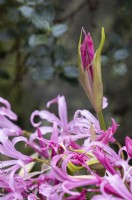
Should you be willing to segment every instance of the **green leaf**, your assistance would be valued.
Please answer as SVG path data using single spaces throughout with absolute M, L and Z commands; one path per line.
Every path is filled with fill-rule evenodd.
M 55 61 L 55 67 L 58 67 L 63 65 L 65 60 L 66 60 L 66 53 L 64 47 L 60 45 L 57 45 L 55 49 L 55 55 L 54 53 Z
M 36 0 L 38 1 L 34 0 L 18 0 L 16 1 L 20 1 L 27 4 L 27 5 L 36 6 L 36 5 L 44 3 L 45 0 Z
M 0 41 L 5 41 L 9 40 L 14 39 L 16 35 L 15 34 L 12 30 L 4 30 L 0 32 Z
M 32 68 L 36 66 L 37 66 L 37 60 L 36 56 L 32 55 L 31 55 L 27 58 L 26 62 L 26 66 L 30 68 Z
M 67 25 L 65 24 L 57 24 L 53 26 L 52 29 L 52 35 L 57 38 L 58 37 L 62 36 L 68 29 Z
M 34 34 L 30 36 L 29 41 L 29 45 L 33 47 L 37 45 L 42 45 L 47 43 L 48 39 L 48 37 L 45 37 L 47 36 L 41 34 L 37 35 L 34 35 Z
M 22 15 L 27 18 L 31 18 L 34 12 L 34 9 L 32 7 L 26 6 L 23 6 L 19 7 L 19 9 Z
M 128 50 L 124 49 L 118 49 L 114 54 L 114 56 L 113 56 L 116 61 L 122 60 L 127 58 L 129 54 Z
M 25 0 L 15 0 L 20 3 L 25 3 Z
M 46 31 L 50 31 L 51 27 L 50 29 L 50 25 L 48 21 L 47 20 L 46 21 L 44 17 L 38 15 L 34 15 L 31 20 L 33 24 L 34 24 L 36 28 L 45 30 Z
M 113 65 L 113 67 L 115 74 L 122 76 L 125 75 L 128 69 L 127 70 L 127 65 L 124 63 L 117 63 Z
M 78 72 L 77 67 L 73 66 L 67 66 L 63 69 L 65 70 L 63 71 L 65 76 L 68 78 L 76 78 L 74 79 L 78 78 Z
M 44 68 L 42 72 L 42 78 L 45 80 L 51 80 L 53 78 L 54 70 L 52 67 L 47 67 L 49 68 Z
M 55 18 L 55 14 L 56 16 L 55 10 L 53 6 L 45 6 L 45 8 L 42 13 L 42 15 L 45 19 L 46 20 L 49 22 L 52 22 Z
M 53 79 L 54 71 L 55 70 L 51 67 L 46 67 L 48 68 L 42 68 L 34 72 L 32 76 L 33 80 L 37 81 L 40 80 L 49 80 Z
M 0 5 L 6 3 L 6 0 L 0 0 Z

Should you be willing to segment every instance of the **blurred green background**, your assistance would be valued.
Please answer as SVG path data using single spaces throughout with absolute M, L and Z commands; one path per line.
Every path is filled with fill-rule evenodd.
M 0 0 L 0 95 L 10 101 L 12 108 L 18 115 L 18 124 L 24 129 L 31 130 L 30 119 L 31 113 L 36 109 L 45 109 L 45 103 L 59 94 L 65 95 L 68 105 L 69 121 L 77 109 L 88 109 L 94 113 L 94 112 L 87 98 L 78 81 L 77 58 L 77 45 L 82 25 L 86 31 L 91 33 L 95 44 L 95 49 L 97 48 L 100 40 L 101 27 L 104 26 L 106 33 L 106 41 L 102 56 L 102 70 L 104 85 L 104 95 L 108 98 L 109 106 L 104 112 L 106 117 L 107 123 L 109 126 L 111 117 L 115 119 L 120 125 L 116 136 L 122 144 L 126 135 L 132 136 L 132 88 L 131 90 L 132 80 L 131 58 L 132 48 L 131 42 L 132 36 L 132 17 L 131 13 L 132 7 L 132 1 L 130 0 L 52 0 Z

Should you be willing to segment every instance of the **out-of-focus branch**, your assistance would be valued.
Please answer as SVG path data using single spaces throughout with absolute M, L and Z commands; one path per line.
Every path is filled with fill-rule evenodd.
M 57 19 L 56 18 L 55 23 L 61 23 L 65 21 L 73 18 L 80 10 L 86 6 L 87 6 L 90 12 L 93 13 L 95 13 L 93 12 L 97 9 L 99 2 L 99 0 L 86 0 L 81 4 L 77 7 L 77 8 L 67 15 L 59 19 Z M 95 26 L 95 23 L 94 25 L 93 20 L 91 20 L 93 26 Z
M 99 0 L 86 0 L 87 3 L 89 7 L 89 10 L 92 12 L 94 12 L 97 8 L 99 4 Z
M 60 19 L 56 19 L 55 21 L 56 23 L 60 23 L 69 19 L 73 18 L 84 6 L 88 5 L 87 1 L 86 1 L 81 4 L 73 11 L 69 14 Z

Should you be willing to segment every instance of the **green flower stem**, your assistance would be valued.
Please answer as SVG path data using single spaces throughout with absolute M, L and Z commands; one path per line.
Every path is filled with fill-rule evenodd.
M 98 113 L 97 112 L 97 116 L 99 121 L 100 127 L 102 130 L 106 130 L 106 127 L 104 117 L 102 111 Z
M 31 135 L 31 133 L 25 130 L 24 129 L 22 135 L 26 137 L 27 138 L 29 138 Z
M 50 165 L 50 161 L 49 160 L 45 160 L 38 158 L 34 158 L 33 161 L 35 162 L 39 162 L 43 164 Z

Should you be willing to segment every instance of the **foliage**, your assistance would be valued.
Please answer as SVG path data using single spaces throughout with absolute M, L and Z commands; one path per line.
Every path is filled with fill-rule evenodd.
M 0 72 L 0 77 L 6 79 L 10 78 L 17 82 L 21 81 L 25 73 L 29 71 L 32 75 L 33 80 L 51 80 L 56 75 L 62 75 L 67 78 L 71 79 L 75 79 L 78 75 L 76 67 L 72 66 L 67 63 L 67 58 L 68 54 L 64 46 L 60 44 L 59 39 L 67 32 L 68 28 L 65 23 L 58 23 L 57 20 L 58 15 L 62 12 L 63 8 L 56 1 L 50 0 L 40 0 L 36 1 L 32 0 L 15 0 L 8 1 L 4 0 L 0 2 L 1 6 L 1 15 L 0 48 L 2 58 L 8 57 L 9 55 L 14 53 L 16 61 L 13 75 L 8 68 L 4 69 Z

